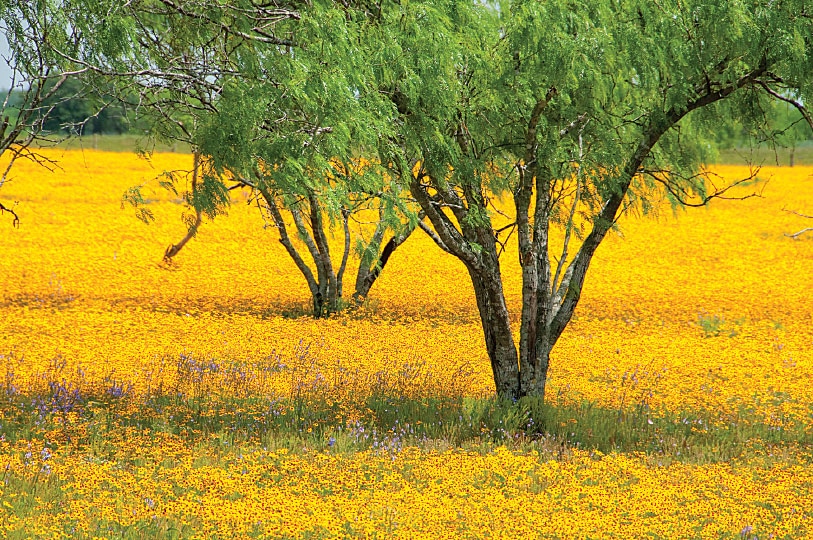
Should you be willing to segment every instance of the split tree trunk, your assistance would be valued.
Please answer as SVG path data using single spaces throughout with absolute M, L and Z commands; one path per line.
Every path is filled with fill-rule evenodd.
M 295 225 L 299 239 L 304 243 L 311 260 L 309 265 L 292 241 L 282 211 L 286 207 L 266 188 L 249 184 L 260 192 L 272 217 L 280 236 L 279 240 L 293 260 L 308 284 L 312 299 L 314 318 L 326 317 L 341 310 L 343 306 L 344 277 L 347 267 L 351 245 L 349 225 L 350 211 L 346 209 L 342 210 L 343 252 L 338 269 L 334 269 L 328 241 L 327 227 L 317 195 L 311 194 L 307 199 L 307 209 L 294 206 L 287 208 Z M 386 230 L 382 219 L 375 232 L 371 246 L 363 255 L 356 279 L 353 298 L 358 304 L 366 297 L 393 253 L 411 234 L 415 227 L 409 227 L 389 240 L 379 254 L 378 248 Z M 311 265 L 316 269 L 316 276 L 311 268 Z
M 262 185 L 262 177 L 257 173 L 260 185 L 248 184 L 252 188 L 257 189 L 262 196 L 279 234 L 279 240 L 306 280 L 312 297 L 313 317 L 320 318 L 339 310 L 341 282 L 347 262 L 349 251 L 349 238 L 345 239 L 343 255 L 338 274 L 334 270 L 330 254 L 321 207 L 314 194 L 308 197 L 308 208 L 302 208 L 297 204 L 287 208 L 294 222 L 299 239 L 304 243 L 312 262 L 316 269 L 316 277 L 291 239 L 286 222 L 280 209 L 284 207 L 275 195 Z M 347 221 L 348 215 L 343 212 L 343 231 L 348 235 Z M 308 224 L 302 210 L 308 210 L 304 213 L 310 217 Z
M 385 224 L 383 215 L 381 216 L 369 245 L 362 255 L 357 275 L 354 292 L 352 298 L 358 304 L 362 303 L 387 264 L 395 250 L 405 242 L 412 234 L 416 228 L 420 228 L 443 250 L 448 252 L 448 249 L 433 231 L 422 222 L 426 215 L 421 212 L 415 225 L 409 224 L 400 232 L 396 232 L 384 245 L 383 249 L 378 251 L 387 228 Z

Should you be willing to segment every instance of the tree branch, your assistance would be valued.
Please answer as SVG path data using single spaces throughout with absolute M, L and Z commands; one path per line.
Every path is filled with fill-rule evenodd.
M 654 114 L 649 129 L 644 132 L 642 137 L 623 170 L 622 181 L 616 190 L 608 197 L 594 223 L 592 230 L 585 239 L 579 251 L 567 269 L 553 300 L 553 307 L 556 311 L 551 321 L 550 338 L 555 342 L 569 321 L 579 300 L 586 273 L 595 251 L 616 219 L 617 213 L 627 193 L 633 178 L 639 173 L 641 166 L 663 134 L 674 126 L 684 117 L 691 112 L 726 98 L 738 89 L 754 84 L 768 69 L 767 59 L 763 58 L 757 67 L 727 86 L 707 92 L 707 86 L 703 84 L 697 86 L 695 90 L 698 97 L 679 108 L 673 107 L 661 115 Z
M 273 195 L 264 187 L 260 187 L 259 190 L 273 219 L 280 236 L 279 240 L 294 261 L 296 266 L 305 277 L 311 293 L 314 297 L 319 293 L 319 286 L 311 270 L 307 265 L 291 241 L 285 222 L 280 212 Z
M 479 268 L 481 264 L 478 258 L 468 245 L 466 240 L 462 234 L 453 224 L 448 216 L 436 204 L 430 197 L 426 191 L 426 187 L 422 185 L 418 177 L 413 177 L 410 188 L 411 193 L 428 217 L 441 241 L 452 253 L 466 263 Z
M 180 15 L 194 19 L 202 20 L 215 26 L 221 29 L 224 33 L 233 35 L 251 41 L 256 41 L 269 44 L 285 46 L 295 46 L 292 41 L 278 38 L 267 32 L 263 29 L 256 25 L 251 29 L 257 35 L 252 35 L 238 30 L 231 25 L 216 20 L 203 14 L 190 11 L 172 0 L 159 0 L 166 6 L 174 10 Z M 282 20 L 288 18 L 298 20 L 302 18 L 298 12 L 284 9 L 274 9 L 273 14 L 276 21 Z M 257 11 L 239 10 L 244 13 L 256 15 Z M 218 5 L 216 9 L 223 10 L 228 6 Z M 264 6 L 255 5 L 256 9 Z M 267 17 L 270 12 L 265 12 Z
M 800 102 L 791 98 L 784 96 L 772 89 L 765 81 L 757 80 L 756 83 L 760 85 L 766 92 L 774 98 L 789 104 L 796 108 L 813 131 L 813 117 L 803 104 Z
M 193 169 L 191 185 L 191 194 L 193 206 L 196 214 L 196 218 L 192 225 L 188 228 L 186 235 L 176 244 L 170 245 L 165 252 L 163 259 L 165 263 L 171 263 L 174 256 L 178 254 L 188 242 L 192 238 L 196 235 L 198 229 L 202 222 L 202 215 L 201 211 L 195 204 L 195 198 L 197 195 L 197 184 L 201 157 L 200 152 L 195 150 L 193 160 Z
M 561 256 L 556 268 L 551 285 L 552 292 L 557 289 L 559 277 L 567 259 L 569 245 L 577 207 L 580 201 L 581 191 L 581 184 L 582 170 L 581 161 L 583 158 L 583 144 L 582 135 L 580 134 L 578 139 L 579 145 L 579 159 L 578 168 L 576 172 L 576 190 L 573 203 L 571 207 L 565 229 L 565 236 Z
M 813 231 L 813 227 L 809 227 L 801 230 L 793 234 L 789 234 L 785 233 L 785 235 L 794 239 L 798 238 L 801 235 L 806 232 Z
M 447 253 L 453 254 L 451 250 L 448 248 L 435 231 L 424 222 L 421 219 L 418 223 L 418 227 L 426 233 L 434 242 L 441 249 Z
M 13 219 L 12 222 L 12 226 L 19 227 L 20 222 L 19 217 L 12 209 L 7 207 L 0 203 L 0 214 L 7 212 L 11 214 Z
M 707 205 L 712 199 L 731 200 L 744 200 L 755 197 L 760 197 L 761 193 L 754 192 L 744 196 L 730 197 L 725 195 L 728 191 L 737 186 L 753 181 L 758 176 L 759 168 L 751 171 L 750 175 L 735 181 L 723 188 L 717 188 L 712 182 L 713 191 L 709 194 L 700 197 L 698 201 L 693 202 L 687 198 L 693 196 L 687 189 L 672 181 L 672 171 L 662 171 L 642 170 L 641 172 L 654 180 L 663 186 L 672 197 L 680 204 L 687 207 L 702 207 Z M 703 179 L 708 179 L 709 172 L 702 172 L 684 180 L 693 181 L 698 178 Z
M 813 227 L 809 227 L 801 230 L 795 233 L 789 234 L 785 233 L 785 236 L 796 239 L 803 234 L 807 232 L 813 231 Z M 782 210 L 789 213 L 805 218 L 809 219 L 813 219 L 813 216 L 800 213 L 796 211 L 790 210 L 783 208 Z
M 341 298 L 343 294 L 343 279 L 349 257 L 350 249 L 350 240 L 349 219 L 350 211 L 343 208 L 342 211 L 342 221 L 344 237 L 344 246 L 342 259 L 339 268 L 336 279 L 337 285 L 337 297 Z

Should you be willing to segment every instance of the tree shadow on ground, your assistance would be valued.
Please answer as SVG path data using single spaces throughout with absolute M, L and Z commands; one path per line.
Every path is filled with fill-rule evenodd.
M 79 308 L 86 306 L 100 307 L 110 310 L 125 310 L 131 308 L 161 313 L 170 313 L 180 315 L 207 313 L 216 316 L 226 316 L 241 315 L 265 319 L 280 317 L 286 319 L 304 319 L 313 317 L 312 304 L 308 301 L 294 301 L 271 298 L 258 299 L 245 297 L 222 297 L 208 296 L 173 298 L 163 298 L 152 296 L 93 297 L 87 295 L 20 293 L 0 298 L 0 309 L 26 307 L 31 309 L 60 310 Z M 446 322 L 454 324 L 480 323 L 475 305 L 466 311 L 446 309 L 436 304 L 428 305 L 393 306 L 383 307 L 373 297 L 359 305 L 348 301 L 342 311 L 329 317 L 344 317 L 357 320 L 375 320 L 392 323 L 413 321 L 416 317 L 433 322 Z

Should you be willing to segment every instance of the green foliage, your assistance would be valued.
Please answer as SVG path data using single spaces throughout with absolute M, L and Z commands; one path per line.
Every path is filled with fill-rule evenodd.
M 733 321 L 727 321 L 722 315 L 710 315 L 702 314 L 698 316 L 698 324 L 703 331 L 705 337 L 716 337 L 722 335 L 726 335 L 733 338 L 739 334 L 739 329 L 745 321 L 745 318 L 734 319 Z
M 698 318 L 698 322 L 706 337 L 718 336 L 720 334 L 724 320 L 718 315 L 711 316 L 701 315 Z
M 85 61 L 123 71 L 128 62 L 156 71 L 153 100 L 164 119 L 153 124 L 154 133 L 186 139 L 211 158 L 214 171 L 252 179 L 259 165 L 264 186 L 293 200 L 315 192 L 333 218 L 359 193 L 379 193 L 392 180 L 408 185 L 413 164 L 420 162 L 428 175 L 441 183 L 469 193 L 511 191 L 516 184 L 515 169 L 527 150 L 524 136 L 533 104 L 550 95 L 533 142 L 542 173 L 552 179 L 568 177 L 577 161 L 590 185 L 581 193 L 590 219 L 624 182 L 623 171 L 643 133 L 685 109 L 705 80 L 722 89 L 764 60 L 792 96 L 803 98 L 810 87 L 809 18 L 794 16 L 810 8 L 801 0 L 774 8 L 763 2 L 595 2 L 578 6 L 566 1 L 483 4 L 458 1 L 387 3 L 371 13 L 365 4 L 321 2 L 300 9 L 298 18 L 279 21 L 273 31 L 280 44 L 251 38 L 251 17 L 238 9 L 226 9 L 213 2 L 200 2 L 201 17 L 191 18 L 143 0 L 126 6 L 111 1 L 103 7 L 80 1 L 67 11 L 89 29 L 89 43 L 78 52 Z M 715 159 L 714 143 L 726 144 L 744 126 L 761 129 L 764 136 L 785 144 L 807 135 L 795 115 L 756 87 L 689 114 L 676 129 L 668 129 L 645 159 L 644 170 L 653 174 L 636 179 L 627 195 L 633 207 L 649 209 L 652 199 L 666 184 L 676 204 L 706 197 L 706 179 L 697 175 L 699 164 Z M 198 79 L 186 86 L 169 77 L 168 59 L 198 49 L 202 55 L 212 51 L 210 74 L 191 72 Z M 363 175 L 347 175 L 333 182 L 332 160 L 350 164 L 356 157 L 379 158 Z M 138 46 L 145 32 L 163 33 L 167 50 Z M 488 220 L 487 212 L 468 212 L 471 222 Z M 404 205 L 386 205 L 388 216 L 408 210 Z M 231 39 L 241 42 L 230 49 L 215 46 Z M 134 80 L 123 77 L 118 85 L 131 90 Z M 214 190 L 212 205 L 228 205 Z M 242 34 L 223 33 L 223 24 Z M 580 148 L 575 133 L 581 134 L 585 146 Z
M 155 220 L 154 215 L 150 209 L 145 207 L 149 202 L 148 200 L 144 198 L 141 192 L 142 186 L 133 186 L 126 191 L 122 198 L 121 205 L 123 209 L 127 205 L 131 206 L 136 209 L 136 217 L 141 221 L 147 224 Z
M 717 147 L 724 150 L 741 147 L 751 147 L 766 143 L 782 147 L 794 148 L 804 141 L 813 141 L 813 132 L 798 110 L 790 104 L 782 102 L 760 100 L 756 102 L 762 109 L 753 111 L 757 115 L 761 115 L 764 121 L 756 124 L 752 121 L 735 116 L 724 119 L 717 125 L 714 135 L 714 142 Z
M 44 101 L 44 106 L 53 108 L 50 113 L 42 124 L 42 130 L 52 132 L 64 132 L 80 134 L 121 134 L 129 131 L 129 122 L 127 118 L 127 113 L 120 105 L 111 107 L 108 102 L 109 98 L 83 88 L 82 82 L 76 79 L 67 79 L 54 94 Z M 52 81 L 46 88 L 54 86 Z

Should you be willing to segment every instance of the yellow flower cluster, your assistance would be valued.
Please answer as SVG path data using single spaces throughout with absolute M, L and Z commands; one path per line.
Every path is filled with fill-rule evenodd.
M 43 393 L 53 381 L 86 397 L 126 393 L 132 397 L 178 392 L 215 399 L 225 392 L 273 399 L 326 394 L 348 419 L 362 413 L 363 397 L 377 390 L 404 397 L 445 396 L 485 397 L 494 391 L 473 294 L 462 265 L 417 232 L 395 252 L 364 307 L 323 321 L 307 317 L 308 287 L 257 207 L 238 191 L 228 215 L 206 223 L 170 266 L 161 262 L 165 248 L 185 235 L 180 198 L 154 186 L 162 171 L 191 168 L 192 157 L 158 153 L 147 161 L 133 155 L 51 150 L 62 168 L 53 173 L 21 161 L 0 193 L 5 204 L 13 200 L 22 225 L 14 229 L 0 218 L 0 391 L 6 395 Z M 214 458 L 170 436 L 148 440 L 136 431 L 109 436 L 105 456 L 69 448 L 71 436 L 54 433 L 45 436 L 68 444 L 47 461 L 49 482 L 59 482 L 62 500 L 41 500 L 29 520 L 16 518 L 21 489 L 1 486 L 0 530 L 20 536 L 116 535 L 129 526 L 170 536 L 172 528 L 194 535 L 282 535 L 446 537 L 730 537 L 752 526 L 755 535 L 800 538 L 810 530 L 811 472 L 791 460 L 703 465 L 653 463 L 647 456 L 573 453 L 561 462 L 501 451 L 486 455 L 406 449 L 394 457 L 388 453 L 282 455 L 272 450 Z M 644 407 L 653 415 L 712 410 L 721 425 L 755 418 L 778 427 L 809 426 L 813 399 L 813 312 L 810 300 L 813 236 L 786 237 L 805 225 L 803 218 L 783 210 L 813 210 L 813 168 L 763 169 L 762 198 L 714 202 L 707 208 L 673 214 L 666 206 L 657 217 L 626 216 L 595 256 L 575 319 L 553 351 L 548 401 L 565 405 L 585 401 L 617 409 Z M 45 465 L 33 439 L 0 447 L 0 466 L 26 486 Z M 156 222 L 143 225 L 121 201 L 124 191 L 140 183 Z M 520 313 L 519 267 L 509 246 L 503 261 L 509 307 Z M 716 167 L 716 172 L 729 180 L 749 175 L 745 167 Z M 0 405 L 0 423 L 18 413 Z M 142 456 L 139 467 L 124 458 Z
M 406 449 L 396 456 L 380 452 L 291 454 L 284 450 L 228 454 L 227 458 L 202 455 L 171 438 L 147 439 L 130 432 L 117 443 L 139 459 L 129 463 L 123 451 L 109 461 L 67 457 L 49 474 L 67 479 L 61 487 L 67 498 L 41 502 L 37 523 L 21 522 L 14 517 L 15 498 L 10 498 L 2 528 L 9 534 L 36 530 L 41 537 L 116 536 L 142 531 L 140 537 L 170 536 L 168 530 L 203 538 L 215 536 L 289 538 L 307 537 L 468 538 L 733 538 L 748 530 L 761 537 L 803 538 L 810 529 L 811 511 L 809 499 L 813 468 L 760 460 L 698 466 L 678 463 L 663 466 L 645 456 L 572 451 L 558 460 L 544 460 L 535 452 L 519 455 L 500 447 L 488 454 L 455 451 L 437 452 Z M 32 476 L 40 465 L 17 462 L 12 465 Z

